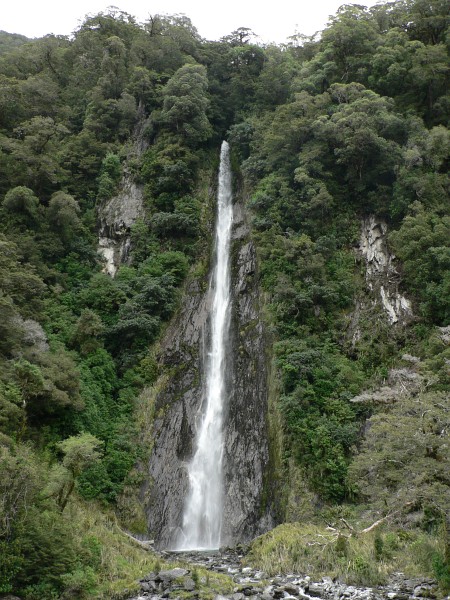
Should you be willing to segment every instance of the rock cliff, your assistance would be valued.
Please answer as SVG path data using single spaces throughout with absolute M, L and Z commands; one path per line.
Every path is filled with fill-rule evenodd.
M 232 318 L 229 353 L 228 388 L 228 404 L 225 417 L 224 474 L 225 493 L 222 544 L 246 541 L 273 526 L 272 510 L 264 488 L 269 462 L 267 411 L 268 393 L 264 332 L 260 316 L 260 306 L 255 249 L 249 235 L 240 203 L 234 205 L 234 220 L 232 246 Z M 143 492 L 149 529 L 159 548 L 169 548 L 174 544 L 181 524 L 184 499 L 188 490 L 187 464 L 194 450 L 196 422 L 200 414 L 202 395 L 202 365 L 209 335 L 208 309 L 210 304 L 207 277 L 193 279 L 188 285 L 178 314 L 168 329 L 161 345 L 160 360 L 168 376 L 167 383 L 158 395 L 154 428 L 154 445 L 148 468 L 148 476 Z

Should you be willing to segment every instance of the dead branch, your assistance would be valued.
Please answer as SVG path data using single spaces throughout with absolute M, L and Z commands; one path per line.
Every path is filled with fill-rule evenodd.
M 119 531 L 121 533 L 129 538 L 138 545 L 138 546 L 147 551 L 152 551 L 153 549 L 151 546 L 151 542 L 147 541 L 141 541 L 136 538 L 132 535 L 123 530 L 117 523 L 115 525 Z
M 343 518 L 340 518 L 340 519 L 344 524 L 352 533 L 356 533 L 355 529 Z
M 360 531 L 359 533 L 363 534 L 367 533 L 371 531 L 392 517 L 402 512 L 409 506 L 413 505 L 413 502 L 408 502 L 399 509 L 393 512 L 378 520 L 368 527 Z

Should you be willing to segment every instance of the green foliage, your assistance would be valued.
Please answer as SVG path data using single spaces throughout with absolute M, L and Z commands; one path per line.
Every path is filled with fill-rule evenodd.
M 9 33 L 5 31 L 0 31 L 0 54 L 5 54 L 3 53 L 9 52 L 13 49 L 20 46 L 30 40 L 27 37 L 19 34 L 13 33 Z
M 51 196 L 48 207 L 48 221 L 51 227 L 55 229 L 60 235 L 62 240 L 66 243 L 70 242 L 80 231 L 82 225 L 79 216 L 80 208 L 77 201 L 71 196 L 63 192 L 56 192 Z
M 201 65 L 186 64 L 177 71 L 162 90 L 163 106 L 161 113 L 162 122 L 176 137 L 180 136 L 189 146 L 207 140 L 211 134 L 211 128 L 206 113 L 209 102 L 206 96 L 207 84 L 206 68 Z
M 152 416 L 156 391 L 142 392 L 143 385 L 154 385 L 161 371 L 154 346 L 175 310 L 189 269 L 208 247 L 210 170 L 217 165 L 211 151 L 229 131 L 237 189 L 245 190 L 258 257 L 258 272 L 274 350 L 286 472 L 303 474 L 299 490 L 294 477 L 289 492 L 291 514 L 305 512 L 293 506 L 299 493 L 310 502 L 309 518 L 317 505 L 358 499 L 384 513 L 409 500 L 422 511 L 420 525 L 427 533 L 408 532 L 409 542 L 394 531 L 382 531 L 365 544 L 340 536 L 315 553 L 317 539 L 309 530 L 292 540 L 284 529 L 274 546 L 296 570 L 329 569 L 355 583 L 377 583 L 385 577 L 388 562 L 410 551 L 410 571 L 433 573 L 448 588 L 447 553 L 437 543 L 448 494 L 444 454 L 446 423 L 443 396 L 448 390 L 449 351 L 435 326 L 449 325 L 448 182 L 450 99 L 448 95 L 448 8 L 444 0 L 403 0 L 370 8 L 352 4 L 341 7 L 318 40 L 297 37 L 284 47 L 256 45 L 252 31 L 242 27 L 216 43 L 203 41 L 187 16 L 154 16 L 143 24 L 116 8 L 88 17 L 71 38 L 50 35 L 36 41 L 0 32 L 0 492 L 0 591 L 27 598 L 112 597 L 119 586 L 132 585 L 141 568 L 155 568 L 151 559 L 139 557 L 95 514 L 93 500 L 114 504 L 137 478 L 129 474 L 142 452 L 137 429 L 153 419 L 138 412 L 142 398 L 150 395 Z M 390 326 L 375 312 L 357 317 L 364 286 L 355 255 L 361 217 L 372 214 L 385 218 L 391 231 L 389 242 L 399 261 L 400 282 L 413 302 L 417 323 L 413 329 Z M 145 211 L 132 227 L 130 264 L 121 266 L 114 279 L 99 271 L 96 204 L 118 195 L 124 176 L 144 187 Z M 386 375 L 405 350 L 421 357 L 435 390 L 401 401 L 382 412 L 350 402 L 352 397 Z M 86 508 L 78 504 L 80 495 L 91 502 Z M 280 568 L 270 555 L 267 568 Z M 353 336 L 353 319 L 357 320 L 358 336 Z M 128 567 L 118 556 L 130 556 Z M 399 558 L 397 570 L 408 570 Z
M 100 347 L 101 343 L 100 339 L 104 331 L 104 327 L 100 318 L 94 311 L 86 308 L 82 310 L 79 318 L 75 325 L 75 328 L 72 339 L 72 343 L 78 346 L 81 355 L 88 355 L 95 351 Z
M 447 593 L 450 589 L 450 568 L 449 561 L 439 553 L 435 553 L 433 557 L 433 563 L 434 575 L 438 581 L 443 593 Z
M 441 514 L 446 514 L 450 508 L 448 502 L 450 481 L 446 475 L 448 471 L 447 432 L 449 411 L 444 402 L 444 394 L 439 392 L 427 392 L 415 398 L 407 398 L 394 404 L 390 411 L 374 415 L 370 420 L 370 427 L 366 434 L 361 452 L 355 457 L 349 469 L 349 482 L 351 486 L 356 486 L 355 491 L 370 499 L 371 503 L 387 511 L 406 505 L 418 508 L 432 507 Z
M 57 448 L 63 453 L 62 467 L 54 468 L 51 484 L 51 495 L 55 497 L 57 504 L 62 512 L 66 506 L 70 496 L 74 490 L 75 484 L 84 471 L 99 461 L 102 454 L 102 442 L 89 433 L 84 433 L 70 437 L 57 444 Z
M 416 573 L 427 573 L 431 575 L 433 567 L 430 560 L 430 555 L 437 551 L 438 545 L 436 540 L 422 533 L 409 533 L 401 537 L 401 531 L 386 534 L 396 538 L 397 542 L 394 556 L 387 561 L 376 560 L 374 541 L 379 534 L 374 532 L 352 536 L 334 531 L 315 525 L 300 523 L 289 523 L 277 527 L 271 531 L 257 538 L 252 542 L 247 562 L 271 575 L 282 573 L 309 572 L 314 579 L 324 573 L 353 585 L 365 585 L 375 586 L 386 582 L 390 569 L 399 570 L 414 577 Z
M 122 170 L 120 160 L 118 156 L 112 153 L 108 153 L 102 162 L 102 165 L 98 182 L 98 194 L 97 196 L 98 200 L 105 200 L 109 199 L 118 191 L 118 187 L 122 173 Z
M 42 278 L 37 275 L 34 266 L 28 263 L 23 261 L 23 256 L 16 243 L 0 233 L 0 273 L 2 284 L 2 304 L 4 308 L 6 320 L 5 327 L 12 317 L 14 312 L 19 311 L 26 318 L 39 316 L 42 309 L 42 300 L 46 290 L 46 286 Z
M 375 559 L 378 561 L 382 560 L 383 558 L 388 557 L 385 548 L 383 537 L 377 532 L 374 538 L 374 551 Z
M 433 323 L 444 326 L 450 324 L 450 307 L 449 303 L 450 281 L 450 215 L 441 215 L 434 211 L 426 211 L 421 203 L 416 202 L 411 208 L 412 214 L 406 216 L 399 230 L 392 233 L 390 238 L 395 251 L 403 263 L 404 280 L 406 285 L 419 300 L 422 314 Z
M 31 189 L 23 186 L 18 186 L 8 191 L 5 196 L 3 202 L 3 206 L 6 211 L 22 215 L 30 225 L 38 218 L 38 211 L 39 201 Z

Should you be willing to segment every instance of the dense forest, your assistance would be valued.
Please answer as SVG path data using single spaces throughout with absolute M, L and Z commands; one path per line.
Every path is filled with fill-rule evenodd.
M 443 591 L 450 589 L 449 391 L 450 377 L 450 209 L 449 198 L 450 120 L 449 10 L 446 0 L 400 0 L 367 7 L 344 4 L 319 37 L 293 36 L 287 45 L 259 45 L 252 31 L 242 28 L 216 42 L 202 39 L 186 15 L 154 16 L 143 24 L 116 8 L 88 18 L 71 37 L 51 35 L 33 40 L 0 31 L 0 593 L 14 593 L 27 600 L 63 598 L 110 598 L 133 581 L 151 561 L 122 531 L 145 532 L 145 523 L 138 499 L 142 474 L 138 467 L 151 449 L 152 389 L 162 374 L 157 344 L 179 304 L 184 285 L 193 272 L 207 272 L 219 141 L 230 140 L 237 191 L 244 195 L 258 252 L 260 285 L 263 290 L 281 443 L 276 478 L 282 490 L 280 520 L 318 527 L 339 521 L 367 524 L 393 515 L 374 536 L 374 563 L 387 564 L 405 547 L 417 570 L 437 578 Z M 362 258 L 356 253 L 363 220 L 373 216 L 386 225 L 389 250 L 395 256 L 401 293 L 412 302 L 407 322 L 389 322 L 381 306 L 370 303 Z M 145 213 L 131 228 L 131 259 L 111 278 L 98 251 L 98 209 L 120 191 L 124 177 L 131 177 L 144 191 Z M 362 554 L 349 565 L 346 537 L 339 536 L 334 558 L 361 582 L 373 578 L 376 567 Z M 301 554 L 282 527 L 270 543 L 285 546 L 288 564 L 301 565 Z M 268 551 L 261 539 L 252 551 L 255 561 Z

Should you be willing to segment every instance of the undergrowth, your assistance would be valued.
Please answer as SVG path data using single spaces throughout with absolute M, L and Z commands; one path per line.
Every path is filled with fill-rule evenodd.
M 246 562 L 272 576 L 279 574 L 292 573 L 306 574 L 316 579 L 326 575 L 354 585 L 380 585 L 386 583 L 390 574 L 399 571 L 410 577 L 427 575 L 433 577 L 433 557 L 439 556 L 439 540 L 422 531 L 388 530 L 375 530 L 366 534 L 350 535 L 348 531 L 340 533 L 328 527 L 308 524 L 292 523 L 281 525 L 256 539 L 252 544 Z

